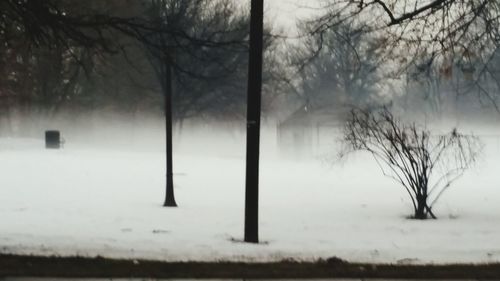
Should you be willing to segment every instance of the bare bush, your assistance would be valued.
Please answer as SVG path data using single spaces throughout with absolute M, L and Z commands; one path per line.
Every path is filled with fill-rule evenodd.
M 444 135 L 432 135 L 429 130 L 414 123 L 406 124 L 397 119 L 387 108 L 375 111 L 353 109 L 344 129 L 343 144 L 340 157 L 344 157 L 355 151 L 366 151 L 372 154 L 384 174 L 395 180 L 403 186 L 411 199 L 414 210 L 413 218 L 419 219 L 436 218 L 432 211 L 432 207 L 453 182 L 463 175 L 465 171 L 475 163 L 482 148 L 482 144 L 478 137 L 471 135 L 465 135 L 460 133 L 455 129 Z

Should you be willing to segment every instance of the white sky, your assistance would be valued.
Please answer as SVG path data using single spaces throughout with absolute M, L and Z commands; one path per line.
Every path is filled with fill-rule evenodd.
M 285 31 L 293 31 L 296 21 L 300 18 L 304 18 L 310 16 L 319 10 L 312 8 L 318 6 L 321 2 L 321 0 L 264 0 L 265 8 L 265 18 L 278 26 L 285 28 Z M 249 6 L 251 0 L 236 0 L 240 4 Z
M 296 19 L 305 17 L 309 16 L 316 11 L 311 7 L 317 6 L 320 1 L 294 0 L 265 0 L 266 14 L 268 18 L 270 17 L 278 23 L 283 24 L 290 24 L 294 25 Z

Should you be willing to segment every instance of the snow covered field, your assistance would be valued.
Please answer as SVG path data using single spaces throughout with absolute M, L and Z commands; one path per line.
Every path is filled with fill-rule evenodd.
M 261 164 L 261 193 L 260 234 L 263 244 L 249 245 L 238 242 L 243 237 L 244 173 L 244 145 L 243 136 L 213 133 L 210 138 L 196 135 L 178 137 L 174 159 L 176 197 L 179 208 L 170 209 L 162 207 L 164 195 L 164 155 L 162 134 L 138 132 L 121 138 L 104 137 L 99 142 L 66 135 L 67 144 L 63 150 L 45 150 L 42 139 L 0 138 L 0 253 L 75 255 L 157 259 L 173 261 L 188 260 L 276 261 L 284 259 L 311 260 L 335 256 L 350 261 L 404 263 L 500 262 L 500 142 L 498 138 L 487 139 L 483 158 L 475 169 L 471 170 L 449 190 L 434 209 L 439 220 L 418 221 L 406 219 L 412 209 L 403 189 L 382 175 L 370 157 L 359 155 L 342 164 L 334 164 L 312 158 L 299 161 L 279 158 L 274 152 L 273 133 L 265 135 Z

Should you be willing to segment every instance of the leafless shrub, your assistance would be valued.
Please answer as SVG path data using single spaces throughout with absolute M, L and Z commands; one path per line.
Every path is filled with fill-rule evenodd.
M 429 130 L 414 123 L 406 124 L 397 119 L 387 108 L 375 111 L 356 109 L 352 110 L 349 118 L 345 125 L 343 139 L 343 147 L 339 156 L 343 157 L 355 151 L 366 151 L 372 154 L 384 174 L 399 182 L 405 189 L 411 199 L 414 210 L 413 218 L 419 219 L 436 218 L 432 211 L 432 207 L 453 182 L 463 175 L 465 171 L 475 163 L 482 148 L 479 138 L 475 136 L 461 134 L 455 129 L 444 135 L 432 135 Z

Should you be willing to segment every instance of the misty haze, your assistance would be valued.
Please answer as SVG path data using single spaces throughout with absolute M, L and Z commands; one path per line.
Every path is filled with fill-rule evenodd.
M 500 125 L 500 27 L 498 2 L 484 0 L 462 1 L 365 1 L 266 1 L 205 0 L 57 1 L 1 0 L 0 13 L 0 255 L 111 258 L 135 260 L 233 262 L 323 261 L 334 258 L 342 262 L 406 265 L 449 264 L 500 264 Z

